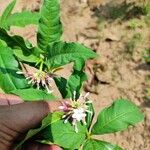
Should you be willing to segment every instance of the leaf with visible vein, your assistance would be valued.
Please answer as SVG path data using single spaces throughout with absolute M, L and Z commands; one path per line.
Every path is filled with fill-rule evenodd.
M 76 133 L 74 128 L 69 122 L 65 124 L 64 121 L 65 120 L 59 120 L 59 121 L 53 124 L 52 124 L 43 131 L 41 133 L 42 139 L 51 141 L 52 142 L 57 145 L 61 146 L 61 147 L 70 149 L 70 148 L 74 149 L 78 149 L 82 144 L 84 141 L 86 137 L 86 133 L 87 131 L 86 126 L 81 124 L 82 123 L 78 123 L 78 128 L 79 132 L 77 133 Z
M 63 98 L 69 98 L 71 97 L 73 92 L 76 91 L 77 95 L 78 98 L 79 96 L 80 90 L 82 86 L 82 83 L 87 80 L 87 78 L 86 74 L 82 71 L 74 70 L 74 71 L 71 75 L 68 80 L 64 78 L 60 77 L 55 77 L 54 79 L 57 86 Z
M 51 124 L 52 124 L 58 121 L 62 118 L 62 113 L 60 112 L 56 112 L 52 114 L 50 114 L 42 120 L 42 124 L 40 128 L 34 129 L 29 130 L 29 131 L 26 136 L 24 140 L 19 143 L 15 149 L 16 150 L 20 148 L 26 141 L 30 139 L 34 136 L 38 134 L 39 132 L 43 130 Z
M 32 53 L 29 55 L 25 55 L 21 49 L 13 49 L 13 52 L 16 57 L 21 61 L 32 63 L 37 63 L 40 59 L 41 58 L 37 56 Z
M 34 24 L 37 25 L 39 20 L 39 13 L 33 13 L 28 11 L 24 11 L 19 13 L 15 13 L 11 15 L 10 15 L 6 21 L 7 26 L 16 26 L 23 27 L 30 24 Z
M 36 101 L 40 100 L 38 101 L 45 100 L 53 100 L 57 98 L 54 96 L 55 95 L 49 94 L 46 92 L 45 91 L 31 88 L 27 88 L 29 89 L 18 89 L 11 92 L 12 93 L 17 95 L 21 97 L 21 99 L 23 99 L 25 101 Z
M 70 90 L 69 92 L 68 89 L 66 87 L 67 83 L 67 79 L 66 79 L 62 77 L 54 77 L 55 82 L 62 96 L 62 98 L 69 98 L 71 93 L 70 94 Z
M 8 27 L 6 21 L 11 14 L 12 11 L 16 3 L 16 0 L 13 0 L 6 8 L 3 13 L 0 19 L 0 27 L 2 27 L 6 29 L 10 28 Z
M 131 102 L 127 100 L 123 99 L 118 99 L 120 100 L 116 100 L 110 107 L 104 109 L 98 116 L 97 122 L 94 125 L 92 129 L 92 134 L 100 134 L 113 133 L 119 131 L 121 131 L 127 128 L 131 125 L 133 126 L 134 125 L 139 122 L 143 120 L 143 114 L 142 114 L 137 106 Z
M 24 76 L 19 75 L 16 73 L 18 70 L 18 63 L 15 59 L 13 55 L 12 50 L 1 42 L 0 43 L 0 86 L 4 92 L 5 91 L 6 93 L 10 93 L 9 92 L 17 89 L 26 88 L 27 86 L 26 80 L 25 80 Z
M 74 70 L 74 71 L 69 78 L 67 83 L 66 88 L 69 89 L 70 93 L 70 98 L 72 94 L 75 90 L 76 92 L 76 96 L 79 97 L 80 95 L 80 90 L 82 86 L 83 82 L 87 80 L 87 78 L 86 74 L 82 71 L 80 71 Z
M 88 140 L 87 140 L 83 147 L 83 150 L 123 150 L 121 148 L 116 145 L 113 145 L 107 142 L 103 141 L 96 140 L 92 139 Z
M 24 51 L 23 52 L 27 53 L 31 53 L 32 48 L 30 46 L 29 48 L 25 41 L 22 37 L 16 35 L 14 36 L 10 36 L 4 29 L 0 28 L 0 39 L 6 42 L 9 47 L 14 48 L 20 48 Z
M 55 68 L 62 66 L 71 62 L 75 62 L 76 64 L 76 61 L 82 63 L 84 63 L 84 61 L 91 58 L 94 58 L 98 55 L 91 50 L 91 49 L 84 46 L 80 44 L 76 43 L 71 43 L 61 42 L 57 42 L 59 43 L 54 43 L 53 45 L 48 47 L 47 52 L 48 50 L 48 57 L 46 63 L 48 67 L 52 69 Z M 81 66 L 83 65 L 81 64 L 80 64 Z
M 62 25 L 60 21 L 60 0 L 44 0 L 42 8 L 40 13 L 41 17 L 39 21 L 38 32 L 37 38 L 38 40 L 38 45 L 42 50 L 46 50 L 46 46 L 47 48 L 48 44 L 50 44 L 54 42 L 60 41 L 60 40 L 62 33 Z

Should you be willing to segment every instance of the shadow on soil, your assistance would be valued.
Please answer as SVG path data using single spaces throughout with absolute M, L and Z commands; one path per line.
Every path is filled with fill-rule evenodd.
M 150 65 L 146 63 L 142 63 L 144 64 L 141 64 L 134 69 L 136 70 L 141 70 L 150 71 Z
M 98 7 L 93 8 L 94 15 L 92 16 L 95 16 L 99 18 L 104 18 L 108 21 L 112 22 L 117 19 L 120 19 L 121 21 L 125 21 L 129 19 L 135 18 L 139 18 L 141 15 L 145 15 L 144 14 L 143 8 L 135 5 L 135 3 L 129 3 L 125 2 L 125 1 L 119 4 L 114 4 L 113 1 L 112 2 L 105 4 L 107 5 L 102 5 Z

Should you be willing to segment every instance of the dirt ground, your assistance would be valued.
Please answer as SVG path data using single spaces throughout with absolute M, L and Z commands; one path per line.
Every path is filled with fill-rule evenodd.
M 145 91 L 147 84 L 147 80 L 150 75 L 150 67 L 144 61 L 142 57 L 144 49 L 150 48 L 150 23 L 149 25 L 144 22 L 143 16 L 137 16 L 139 12 L 131 11 L 127 13 L 129 4 L 134 0 L 126 1 L 126 3 L 122 0 L 61 0 L 62 20 L 64 27 L 64 32 L 63 39 L 67 41 L 77 41 L 85 45 L 90 47 L 100 55 L 98 59 L 87 63 L 86 69 L 89 79 L 85 85 L 83 90 L 91 92 L 91 99 L 93 99 L 96 111 L 99 112 L 102 108 L 111 104 L 116 99 L 121 97 L 130 99 L 132 101 L 141 108 L 145 116 L 144 122 L 139 124 L 135 127 L 132 127 L 124 132 L 109 135 L 105 135 L 97 138 L 109 141 L 120 146 L 125 150 L 150 150 L 150 103 L 145 98 Z M 16 12 L 26 8 L 33 11 L 39 9 L 40 5 L 40 0 L 18 0 L 18 4 L 15 9 Z M 24 30 L 16 28 L 12 28 L 12 32 L 16 32 L 28 39 L 32 40 L 36 44 L 35 36 L 36 34 L 36 26 L 27 26 Z M 1 13 L 10 0 L 0 0 L 0 13 Z M 137 23 L 134 25 L 131 21 L 137 17 Z

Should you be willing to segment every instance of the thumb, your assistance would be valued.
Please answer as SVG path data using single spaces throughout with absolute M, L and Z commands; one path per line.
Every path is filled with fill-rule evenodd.
M 4 106 L 0 106 L 0 118 L 1 122 L 7 126 L 7 125 L 13 129 L 20 132 L 24 132 L 29 129 L 32 128 L 33 128 L 40 123 L 43 118 L 50 112 L 53 112 L 57 110 L 60 105 L 60 102 L 58 101 L 53 101 L 49 102 L 43 101 L 39 101 L 41 102 L 26 102 L 14 105 Z
M 38 143 L 28 143 L 21 149 L 24 150 L 63 150 L 61 148 L 56 145 L 46 145 Z
M 41 101 L 39 102 L 27 102 L 11 105 L 0 106 L 0 123 L 1 131 L 6 134 L 4 134 L 5 138 L 9 140 L 14 140 L 23 133 L 32 128 L 35 128 L 48 113 L 51 112 L 57 111 L 59 106 L 61 105 L 61 102 L 59 101 L 51 101 L 49 102 L 45 101 Z M 8 102 L 8 99 L 7 100 Z

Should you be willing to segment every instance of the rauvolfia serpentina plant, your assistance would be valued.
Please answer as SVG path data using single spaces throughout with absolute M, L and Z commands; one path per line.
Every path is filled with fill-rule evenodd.
M 70 98 L 70 101 L 64 101 L 60 107 L 59 106 L 60 111 L 49 115 L 45 118 L 43 120 L 39 128 L 30 130 L 27 134 L 24 140 L 19 143 L 16 149 L 20 149 L 27 140 L 31 139 L 43 143 L 50 144 L 54 143 L 66 150 L 82 149 L 85 150 L 122 150 L 119 146 L 111 144 L 107 142 L 99 140 L 93 138 L 93 135 L 100 135 L 112 133 L 124 130 L 143 120 L 143 116 L 138 107 L 128 100 L 124 99 L 119 99 L 113 102 L 113 104 L 107 108 L 103 109 L 98 115 L 96 123 L 93 125 L 94 110 L 92 101 L 88 99 L 88 94 L 84 95 L 80 94 L 80 90 L 83 82 L 87 79 L 84 69 L 85 62 L 87 59 L 91 59 L 98 56 L 90 49 L 78 43 L 72 42 L 69 43 L 61 40 L 61 38 L 63 31 L 60 19 L 60 0 L 44 0 L 40 12 L 35 18 L 29 17 L 32 20 L 28 20 L 27 14 L 22 13 L 14 15 L 11 12 L 16 1 L 13 1 L 6 9 L 1 17 L 0 40 L 0 88 L 6 93 L 12 93 L 18 95 L 25 101 L 35 101 L 48 99 L 49 100 L 55 100 L 54 91 L 52 84 L 54 80 L 63 98 Z M 8 30 L 11 25 L 23 26 L 30 23 L 37 24 L 38 28 L 37 37 L 37 46 L 33 46 L 31 42 L 25 40 L 21 37 L 16 35 L 12 36 Z M 70 63 L 74 64 L 72 73 L 68 79 L 57 75 L 56 72 L 63 66 Z M 27 65 L 36 68 L 36 71 L 32 72 L 28 72 L 26 67 L 23 66 Z M 19 14 L 24 21 L 23 25 L 18 22 L 17 23 L 13 20 L 20 20 Z M 13 17 L 9 21 L 8 17 Z

